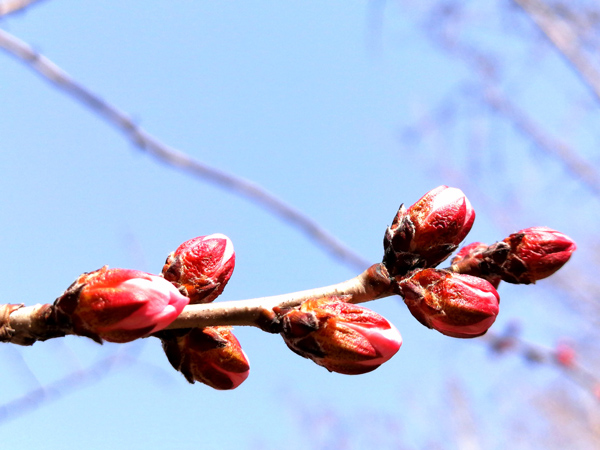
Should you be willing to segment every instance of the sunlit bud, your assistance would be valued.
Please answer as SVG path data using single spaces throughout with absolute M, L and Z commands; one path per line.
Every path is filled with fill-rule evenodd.
M 99 270 L 81 275 L 55 302 L 55 307 L 59 320 L 71 324 L 73 331 L 77 334 L 89 337 L 99 342 L 103 340 L 120 343 L 128 342 L 163 329 L 175 320 L 190 300 L 181 294 L 176 287 L 161 277 L 135 270 L 123 269 L 110 269 L 105 266 Z
M 448 257 L 466 236 L 472 227 L 475 217 L 475 213 L 469 201 L 460 189 L 441 186 L 427 193 L 407 210 L 402 206 L 398 212 L 392 224 L 387 230 L 384 239 L 384 263 L 392 275 L 402 275 L 411 270 L 418 267 L 434 267 Z
M 187 241 L 182 244 L 174 251 L 168 257 L 162 271 L 164 277 L 181 289 L 190 299 L 190 303 L 209 303 L 221 294 L 234 269 L 235 263 L 235 254 L 231 240 L 222 234 L 214 234 L 207 236 L 202 236 Z
M 510 283 L 525 284 L 534 283 L 555 273 L 567 262 L 576 248 L 575 242 L 564 234 L 546 227 L 531 227 L 512 234 L 503 241 L 511 247 L 506 260 L 502 265 L 502 279 Z
M 493 261 L 496 256 L 503 260 L 506 257 L 506 250 L 499 249 L 500 254 L 496 255 L 495 249 L 497 249 L 497 245 L 492 246 L 479 242 L 475 242 L 462 247 L 459 251 L 453 258 L 451 263 L 455 272 L 479 277 L 488 281 L 497 289 L 502 278 L 496 272 L 497 267 Z
M 225 326 L 217 326 L 215 327 L 198 328 L 180 331 L 171 329 L 162 341 L 165 352 L 170 362 L 176 370 L 180 371 L 191 384 L 197 381 L 219 390 L 228 390 L 235 389 L 248 377 L 250 368 L 248 360 L 237 339 L 231 331 L 233 327 Z
M 282 318 L 283 330 L 281 334 L 289 348 L 296 353 L 317 363 L 330 371 L 345 374 L 360 374 L 372 371 L 391 358 L 399 349 L 402 343 L 401 335 L 395 327 L 382 316 L 364 307 L 344 302 L 340 296 L 306 301 L 299 308 L 286 312 Z
M 488 281 L 474 276 L 452 273 L 444 270 L 432 269 L 424 269 L 398 282 L 398 293 L 404 297 L 405 302 L 413 316 L 424 325 L 446 335 L 459 338 L 470 338 L 483 335 L 494 322 L 499 310 L 499 295 L 495 289 Z

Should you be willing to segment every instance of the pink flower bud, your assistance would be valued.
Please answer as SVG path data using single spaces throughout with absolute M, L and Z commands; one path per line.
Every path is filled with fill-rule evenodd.
M 290 349 L 301 356 L 309 359 L 331 371 L 346 374 L 360 374 L 372 371 L 391 358 L 399 349 L 402 343 L 402 339 L 397 329 L 382 316 L 364 307 L 345 302 L 338 296 L 329 298 L 308 300 L 297 309 L 286 312 L 282 318 L 283 330 L 281 334 Z
M 502 279 L 497 273 L 498 266 L 495 264 L 494 259 L 501 259 L 505 258 L 506 252 L 503 246 L 498 247 L 498 245 L 490 246 L 480 242 L 475 242 L 462 247 L 459 251 L 453 258 L 451 263 L 454 272 L 480 277 L 488 281 L 497 289 Z
M 169 255 L 163 268 L 163 276 L 178 287 L 182 288 L 184 293 L 189 297 L 192 304 L 212 302 L 215 298 L 221 294 L 232 274 L 235 264 L 235 255 L 232 242 L 224 234 L 213 234 L 208 236 L 202 236 L 187 241 L 180 245 L 177 250 Z
M 411 270 L 418 267 L 434 267 L 447 258 L 457 247 L 470 231 L 475 218 L 475 213 L 469 201 L 460 189 L 441 186 L 427 193 L 407 210 L 401 207 L 396 216 L 384 239 L 384 246 L 385 252 L 384 263 L 392 275 L 402 275 Z
M 181 294 L 173 285 L 161 277 L 135 270 L 121 269 L 110 269 L 105 266 L 99 270 L 81 275 L 55 302 L 55 309 L 60 320 L 71 324 L 73 331 L 77 334 L 89 337 L 99 342 L 103 339 L 112 342 L 123 343 L 147 336 L 166 327 L 175 320 L 190 300 Z
M 226 326 L 218 326 L 201 329 L 197 328 L 181 331 L 171 329 L 163 340 L 163 347 L 170 362 L 176 370 L 180 371 L 191 384 L 198 381 L 218 390 L 228 390 L 235 389 L 248 377 L 250 368 L 248 360 L 238 341 L 231 331 L 232 327 Z
M 432 269 L 424 269 L 398 282 L 398 289 L 413 316 L 424 325 L 448 336 L 460 338 L 470 338 L 483 335 L 494 322 L 499 310 L 499 296 L 496 290 L 488 281 L 474 276 L 452 273 L 444 270 Z
M 453 258 L 452 260 L 452 264 L 456 264 L 459 262 L 471 257 L 477 257 L 487 249 L 489 245 L 479 242 L 474 242 L 461 248 Z
M 566 235 L 546 227 L 531 227 L 512 234 L 503 241 L 511 247 L 506 260 L 502 265 L 502 279 L 510 283 L 525 284 L 534 283 L 555 273 L 569 260 L 572 254 L 577 249 L 574 241 Z
M 569 344 L 565 342 L 560 342 L 556 347 L 554 355 L 555 361 L 560 365 L 566 368 L 572 368 L 575 366 L 576 358 L 576 352 L 574 348 Z

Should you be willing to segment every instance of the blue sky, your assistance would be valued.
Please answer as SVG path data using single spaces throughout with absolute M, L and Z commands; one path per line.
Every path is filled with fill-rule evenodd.
M 24 39 L 90 89 L 128 113 L 150 133 L 203 162 L 254 181 L 309 215 L 373 263 L 381 258 L 383 233 L 401 202 L 411 203 L 440 183 L 463 188 L 479 215 L 469 239 L 492 242 L 519 228 L 545 224 L 584 240 L 592 233 L 582 222 L 597 219 L 597 201 L 553 159 L 531 150 L 532 145 L 488 111 L 461 103 L 455 92 L 471 74 L 469 67 L 447 56 L 425 37 L 418 10 L 388 1 L 380 31 L 369 26 L 373 11 L 365 1 L 312 1 L 182 2 L 84 2 L 52 0 L 0 21 L 0 27 Z M 98 344 L 72 337 L 23 348 L 0 346 L 3 403 L 113 354 L 124 354 L 123 362 L 100 379 L 4 423 L 6 448 L 74 448 L 84 442 L 87 449 L 160 447 L 185 449 L 208 448 L 312 448 L 304 425 L 330 409 L 332 420 L 342 420 L 342 435 L 355 436 L 346 448 L 360 448 L 361 439 L 382 432 L 366 424 L 385 416 L 400 428 L 388 434 L 414 449 L 440 440 L 454 429 L 438 405 L 448 401 L 448 383 L 457 378 L 469 386 L 467 397 L 480 409 L 502 400 L 503 413 L 517 411 L 528 387 L 556 381 L 557 374 L 549 369 L 530 370 L 514 359 L 494 360 L 484 345 L 450 339 L 421 327 L 396 298 L 370 305 L 396 324 L 405 339 L 401 351 L 388 363 L 369 375 L 353 376 L 334 375 L 288 351 L 281 339 L 250 328 L 235 331 L 251 361 L 251 377 L 235 392 L 218 392 L 202 385 L 190 385 L 170 367 L 157 341 L 151 338 L 123 346 Z M 159 163 L 138 150 L 105 122 L 52 87 L 7 54 L 0 54 L 0 191 L 4 193 L 0 216 L 0 253 L 4 255 L 0 279 L 2 302 L 51 302 L 81 273 L 106 265 L 159 272 L 167 254 L 188 238 L 219 232 L 229 235 L 236 249 L 236 270 L 221 299 L 231 300 L 278 294 L 335 283 L 356 275 L 288 225 L 244 199 Z M 516 317 L 538 317 L 526 334 L 548 345 L 574 330 L 562 301 L 547 299 L 551 286 L 543 282 L 534 288 L 503 286 L 499 329 Z M 551 96 L 543 83 L 519 85 L 514 81 L 532 67 L 518 55 L 529 51 L 495 38 L 490 46 L 509 49 L 502 55 L 511 66 L 504 87 L 520 94 L 525 106 L 553 127 L 564 114 L 563 98 Z M 434 106 L 445 102 L 458 107 L 459 118 L 448 134 L 434 132 L 411 143 L 401 137 Z M 541 53 L 539 64 L 548 66 L 549 85 L 555 78 L 579 98 L 586 95 L 557 57 Z M 525 370 L 529 378 L 506 400 L 497 389 Z M 598 139 L 573 126 L 571 137 L 585 151 Z M 476 151 L 462 145 L 476 137 L 475 128 L 489 145 Z M 552 211 L 570 206 L 582 221 L 569 221 Z M 481 423 L 482 430 L 493 430 L 494 411 Z M 591 150 L 585 156 L 600 162 L 598 151 Z M 430 422 L 441 423 L 432 435 Z

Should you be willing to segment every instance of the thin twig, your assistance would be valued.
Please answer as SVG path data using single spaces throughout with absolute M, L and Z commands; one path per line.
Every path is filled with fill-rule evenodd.
M 166 329 L 176 329 L 226 325 L 253 326 L 274 333 L 273 326 L 277 324 L 277 308 L 284 310 L 295 307 L 307 300 L 335 296 L 344 296 L 345 301 L 352 303 L 362 303 L 393 295 L 391 283 L 383 264 L 375 264 L 361 274 L 349 280 L 330 286 L 281 295 L 245 300 L 188 305 L 174 322 L 169 325 Z M 69 324 L 58 321 L 52 304 L 32 305 L 34 306 L 12 305 L 0 305 L 0 341 L 22 345 L 31 345 L 36 342 L 65 336 L 74 333 Z
M 131 354 L 131 345 L 121 351 L 117 351 L 112 354 L 101 359 L 87 367 L 70 372 L 59 379 L 46 385 L 31 390 L 24 395 L 6 403 L 0 405 L 0 424 L 7 422 L 29 413 L 39 408 L 42 404 L 57 400 L 72 392 L 100 381 L 112 372 L 117 367 L 121 368 L 135 364 L 139 364 L 137 354 Z
M 510 351 L 528 362 L 551 365 L 562 371 L 568 378 L 588 392 L 598 401 L 600 401 L 600 379 L 592 372 L 575 360 L 575 356 L 566 360 L 561 358 L 558 350 L 529 342 L 517 336 L 510 333 L 504 335 L 489 331 L 481 338 L 480 342 L 484 342 L 488 344 L 493 351 L 499 354 Z
M 553 136 L 523 110 L 497 87 L 496 79 L 497 69 L 493 57 L 478 49 L 447 37 L 442 32 L 442 36 L 432 36 L 444 49 L 460 58 L 476 69 L 485 85 L 481 98 L 484 103 L 511 121 L 518 131 L 530 138 L 538 149 L 557 159 L 571 175 L 590 190 L 596 197 L 600 197 L 600 174 L 593 164 L 580 157 L 577 151 L 565 142 Z
M 538 124 L 513 102 L 508 99 L 499 89 L 487 89 L 483 94 L 483 101 L 495 110 L 509 119 L 517 129 L 532 140 L 538 148 L 551 155 L 557 158 L 570 173 L 590 190 L 596 197 L 600 196 L 600 175 L 593 165 L 579 156 L 568 144 L 546 133 L 539 124 Z
M 246 198 L 277 216 L 302 232 L 321 248 L 346 265 L 354 269 L 364 270 L 370 263 L 353 251 L 312 219 L 255 183 L 202 163 L 186 154 L 163 143 L 140 127 L 125 113 L 107 102 L 76 81 L 49 59 L 35 51 L 31 46 L 9 33 L 0 29 L 0 46 L 58 88 L 91 109 L 118 129 L 139 148 L 160 161 Z
M 42 0 L 6 0 L 0 3 L 0 17 L 6 16 L 13 13 L 22 11 L 36 3 L 40 2 Z

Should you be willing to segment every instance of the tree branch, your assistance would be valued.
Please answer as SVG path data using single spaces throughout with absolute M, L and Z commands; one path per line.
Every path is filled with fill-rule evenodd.
M 571 174 L 583 184 L 589 188 L 596 197 L 600 197 L 600 175 L 593 165 L 579 156 L 568 144 L 558 139 L 551 136 L 543 130 L 540 126 L 515 104 L 511 101 L 499 90 L 490 88 L 485 91 L 482 97 L 484 102 L 488 104 L 493 109 L 507 117 L 520 132 L 529 137 L 538 148 L 556 157 Z
M 489 345 L 490 349 L 496 353 L 500 354 L 511 352 L 520 357 L 527 362 L 552 365 L 560 370 L 570 379 L 593 396 L 596 401 L 600 401 L 600 379 L 590 370 L 577 361 L 574 350 L 572 356 L 562 357 L 559 349 L 551 348 L 538 344 L 529 342 L 515 335 L 509 334 L 500 334 L 492 331 L 488 331 L 479 342 L 483 342 Z
M 0 3 L 0 18 L 16 12 L 20 12 L 36 3 L 40 2 L 42 0 L 6 0 Z
M 382 264 L 375 264 L 358 276 L 340 283 L 320 288 L 280 295 L 247 300 L 188 305 L 174 322 L 169 325 L 166 329 L 177 329 L 225 325 L 254 326 L 268 332 L 277 332 L 277 311 L 295 307 L 309 299 L 337 296 L 345 296 L 346 301 L 353 303 L 361 303 L 393 295 L 391 284 L 387 271 Z M 74 333 L 57 321 L 52 304 L 39 304 L 34 306 L 14 305 L 0 305 L 0 341 L 23 345 L 31 345 L 37 341 L 42 341 Z
M 552 8 L 541 0 L 513 0 L 533 21 L 555 47 L 570 64 L 586 86 L 596 98 L 600 102 L 600 73 L 591 63 L 581 48 L 578 35 L 571 25 L 553 12 Z
M 52 84 L 102 117 L 119 130 L 136 146 L 161 162 L 221 187 L 247 199 L 278 217 L 303 233 L 317 245 L 344 264 L 356 270 L 364 270 L 370 263 L 356 253 L 309 217 L 257 184 L 250 181 L 202 163 L 186 154 L 163 143 L 140 127 L 124 112 L 113 106 L 80 84 L 49 59 L 35 51 L 31 46 L 9 33 L 0 29 L 0 46 L 10 54 L 24 63 Z

